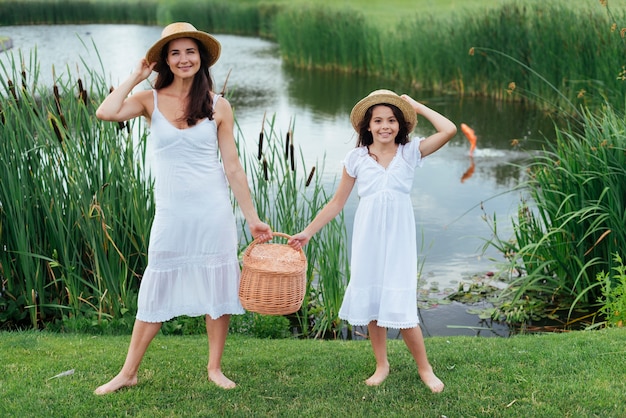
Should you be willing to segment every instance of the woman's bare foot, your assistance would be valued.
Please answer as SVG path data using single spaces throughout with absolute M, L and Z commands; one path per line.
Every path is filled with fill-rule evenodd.
M 98 395 L 102 395 L 112 393 L 124 387 L 128 387 L 133 386 L 137 384 L 137 376 L 134 376 L 131 378 L 119 374 L 116 376 L 106 384 L 102 385 L 95 389 L 94 394 Z
M 371 376 L 365 381 L 366 385 L 371 386 L 377 386 L 383 383 L 389 374 L 389 365 L 384 366 L 377 366 L 375 373 Z
M 419 371 L 420 376 L 422 381 L 430 388 L 433 393 L 439 393 L 443 391 L 444 387 L 444 383 L 436 376 L 432 370 L 425 370 L 423 371 Z
M 236 384 L 225 376 L 220 369 L 215 370 L 208 370 L 208 376 L 209 380 L 216 384 L 218 386 L 224 389 L 231 389 L 236 387 Z

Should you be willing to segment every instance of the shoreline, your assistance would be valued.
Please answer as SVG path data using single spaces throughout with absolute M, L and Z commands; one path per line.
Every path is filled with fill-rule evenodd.
M 13 42 L 11 38 L 9 37 L 4 36 L 0 36 L 0 52 L 3 52 L 9 50 L 13 47 Z

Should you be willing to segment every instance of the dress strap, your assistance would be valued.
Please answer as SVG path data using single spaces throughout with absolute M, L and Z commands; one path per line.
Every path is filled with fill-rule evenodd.
M 155 89 L 152 90 L 153 94 L 154 102 L 154 107 L 157 108 L 157 90 Z

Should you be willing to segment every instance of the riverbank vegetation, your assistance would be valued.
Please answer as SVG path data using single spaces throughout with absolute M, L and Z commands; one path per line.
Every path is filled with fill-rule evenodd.
M 285 64 L 299 67 L 362 73 L 392 80 L 401 79 L 417 88 L 461 95 L 485 95 L 506 100 L 527 100 L 551 110 L 566 110 L 564 99 L 578 105 L 597 106 L 606 102 L 621 107 L 626 100 L 623 54 L 625 42 L 622 22 L 626 22 L 626 0 L 578 1 L 574 4 L 564 0 L 548 2 L 537 0 L 523 2 L 512 0 L 494 3 L 475 0 L 467 2 L 443 1 L 434 6 L 428 1 L 416 2 L 402 0 L 368 2 L 367 8 L 357 1 L 329 2 L 325 8 L 299 0 L 294 2 L 249 0 L 234 2 L 214 0 L 204 2 L 156 0 L 121 2 L 103 0 L 58 2 L 54 1 L 0 1 L 0 25 L 26 24 L 109 23 L 165 24 L 175 20 L 190 21 L 199 28 L 215 33 L 227 33 L 268 37 L 278 42 Z M 501 59 L 503 53 L 511 59 Z M 556 93 L 550 86 L 556 87 L 560 93 Z
M 495 232 L 486 244 L 497 247 L 510 263 L 502 268 L 511 284 L 491 314 L 516 325 L 548 317 L 559 319 L 567 329 L 575 321 L 590 326 L 619 325 L 623 307 L 623 253 L 626 241 L 626 168 L 625 73 L 623 58 L 626 12 L 608 8 L 606 1 L 575 9 L 562 2 L 514 2 L 485 10 L 468 6 L 464 13 L 422 14 L 401 19 L 392 29 L 373 22 L 376 15 L 341 7 L 331 12 L 297 3 L 297 10 L 280 2 L 259 4 L 253 0 L 242 2 L 133 2 L 126 4 L 128 17 L 136 7 L 154 8 L 154 21 L 190 20 L 201 29 L 275 37 L 286 63 L 307 68 L 361 73 L 405 80 L 417 88 L 432 89 L 459 95 L 472 94 L 490 95 L 502 99 L 533 101 L 556 113 L 570 115 L 569 126 L 559 130 L 557 141 L 530 165 L 518 217 L 512 220 L 515 237 L 499 237 L 497 221 L 485 216 Z M 145 128 L 140 120 L 127 124 L 100 123 L 92 113 L 107 91 L 103 78 L 91 73 L 88 87 L 75 77 L 58 79 L 56 86 L 39 86 L 36 60 L 26 64 L 16 58 L 10 68 L 0 68 L 0 125 L 0 261 L 1 265 L 0 322 L 3 328 L 28 327 L 101 331 L 128 330 L 134 319 L 138 283 L 146 263 L 146 247 L 154 204 L 144 162 Z M 297 231 L 328 199 L 319 180 L 323 167 L 306 167 L 288 140 L 275 135 L 270 118 L 259 123 L 264 143 L 257 154 L 244 157 L 259 212 L 279 231 Z M 339 218 L 306 249 L 309 260 L 307 300 L 297 319 L 300 335 L 334 337 L 339 330 L 338 310 L 348 271 L 343 220 Z M 18 23 L 23 11 L 37 3 L 42 10 L 62 3 L 19 2 L 21 8 L 7 9 L 15 2 L 1 1 L 0 17 Z M 288 326 L 251 315 L 236 325 L 239 329 L 265 330 L 276 326 L 280 336 Z M 83 24 L 91 19 L 71 10 L 85 2 L 64 2 L 63 17 Z M 196 323 L 181 319 L 163 329 L 186 334 Z M 59 12 L 42 16 L 55 24 Z M 102 8 L 116 2 L 95 1 Z M 119 10 L 118 21 L 126 22 Z
M 30 331 L 24 332 L 0 333 L 0 374 L 2 381 L 0 412 L 4 416 L 91 416 L 98 410 L 109 416 L 165 417 L 250 416 L 285 417 L 355 416 L 416 417 L 623 417 L 626 383 L 622 366 L 625 350 L 626 328 L 584 332 L 515 336 L 510 338 L 430 337 L 425 342 L 434 370 L 447 386 L 441 394 L 432 394 L 420 380 L 413 359 L 401 340 L 389 340 L 388 345 L 391 373 L 381 387 L 368 387 L 363 382 L 375 367 L 369 341 L 276 340 L 252 338 L 231 334 L 227 340 L 223 362 L 224 372 L 238 383 L 237 389 L 225 391 L 207 382 L 206 368 L 207 348 L 205 336 L 157 336 L 148 350 L 139 373 L 138 386 L 105 396 L 94 396 L 91 391 L 110 378 L 123 362 L 129 336 L 91 336 Z M 69 375 L 52 378 L 65 372 Z
M 26 327 L 105 332 L 117 329 L 129 331 L 134 321 L 138 284 L 147 263 L 147 245 L 154 208 L 152 185 L 146 160 L 146 130 L 142 119 L 116 124 L 103 122 L 95 119 L 95 109 L 108 91 L 102 76 L 92 72 L 88 76 L 90 87 L 71 74 L 59 79 L 52 89 L 36 84 L 37 62 L 20 59 L 9 68 L 1 68 L 3 93 L 0 97 L 0 136 L 3 140 L 0 149 L 0 242 L 3 249 L 0 260 L 3 287 L 0 296 L 0 328 Z M 251 188 L 259 215 L 277 231 L 294 231 L 303 229 L 307 221 L 329 200 L 321 182 L 323 168 L 307 168 L 289 136 L 281 139 L 274 129 L 272 117 L 259 122 L 261 139 L 255 156 L 240 147 L 245 170 L 251 175 Z M 306 295 L 303 308 L 294 318 L 302 336 L 324 336 L 337 332 L 341 324 L 337 317 L 347 278 L 348 262 L 345 225 L 339 216 L 306 249 L 308 264 Z M 275 336 L 283 336 L 290 325 L 253 315 L 234 323 L 233 327 L 267 334 L 263 324 L 276 324 Z M 164 328 L 174 333 L 187 333 L 196 328 L 195 320 L 180 319 Z M 242 249 L 252 240 L 242 224 Z M 246 142 L 238 133 L 238 144 Z

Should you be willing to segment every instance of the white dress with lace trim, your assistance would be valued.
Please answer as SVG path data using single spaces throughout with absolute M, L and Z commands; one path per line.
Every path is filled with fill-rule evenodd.
M 348 175 L 355 178 L 359 202 L 354 220 L 351 254 L 351 277 L 338 316 L 356 326 L 366 325 L 373 320 L 378 321 L 378 326 L 397 329 L 412 328 L 419 324 L 417 308 L 417 253 L 415 219 L 410 195 L 416 167 L 423 165 L 418 143 L 424 138 L 417 138 L 404 145 L 400 145 L 391 163 L 385 168 L 369 155 L 366 147 L 359 147 L 349 151 L 343 163 Z

